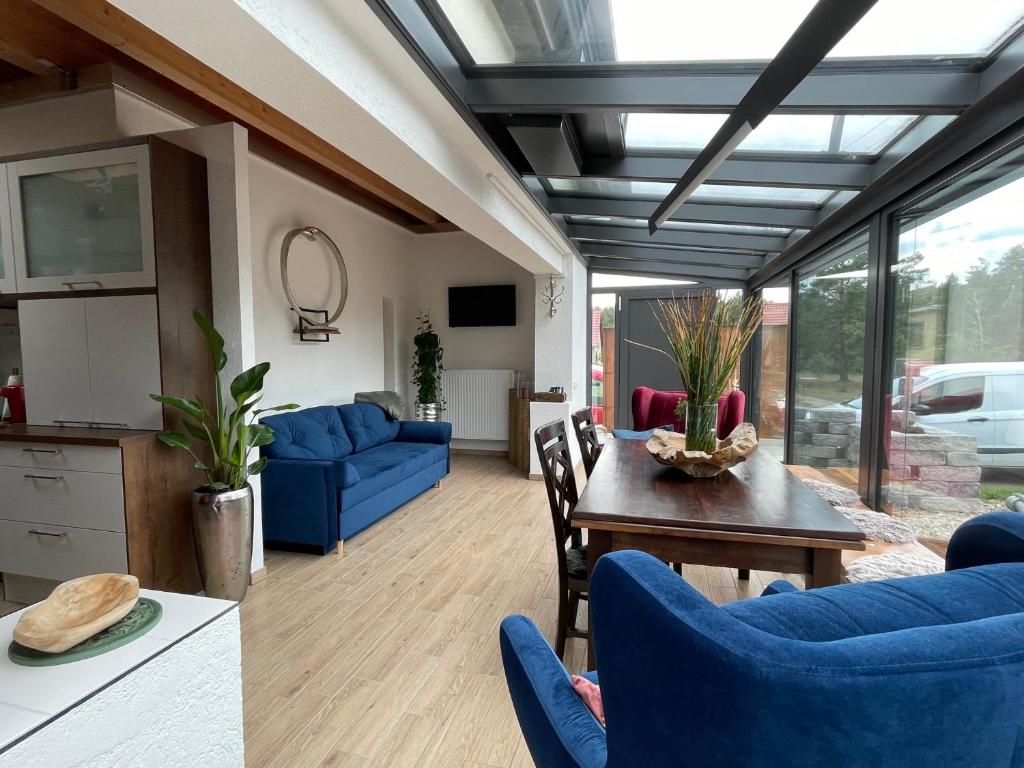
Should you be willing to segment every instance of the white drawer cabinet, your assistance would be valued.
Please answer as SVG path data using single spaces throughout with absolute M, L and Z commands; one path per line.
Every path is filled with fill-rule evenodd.
M 35 443 L 0 442 L 0 466 L 30 468 L 51 470 L 69 470 L 115 474 L 122 474 L 121 450 L 116 447 Z
M 124 533 L 94 530 L 20 521 L 0 520 L 0 570 L 32 577 L 62 581 L 89 574 L 107 572 L 128 573 L 126 538 Z
M 0 467 L 0 496 L 4 501 L 0 517 L 6 519 L 103 530 L 123 533 L 125 529 L 123 484 L 120 474 L 12 467 Z

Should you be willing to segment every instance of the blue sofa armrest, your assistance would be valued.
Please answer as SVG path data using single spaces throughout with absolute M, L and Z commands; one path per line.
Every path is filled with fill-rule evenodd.
M 524 616 L 514 615 L 503 619 L 500 628 L 500 645 L 507 684 L 522 731 L 537 768 L 604 768 L 607 759 L 606 733 L 573 688 L 570 676 L 534 623 Z
M 296 546 L 323 554 L 336 549 L 339 523 L 334 461 L 270 458 L 261 476 L 263 527 L 264 540 L 273 543 Z
M 961 524 L 950 538 L 946 556 L 946 570 L 949 571 L 983 565 L 1016 562 L 1024 562 L 1024 514 L 1010 511 L 996 511 L 975 517 Z
M 761 594 L 761 597 L 800 591 L 799 588 L 787 580 L 783 579 L 777 579 L 767 585 Z
M 452 436 L 452 425 L 448 422 L 401 421 L 399 431 L 395 441 L 443 444 L 450 443 Z

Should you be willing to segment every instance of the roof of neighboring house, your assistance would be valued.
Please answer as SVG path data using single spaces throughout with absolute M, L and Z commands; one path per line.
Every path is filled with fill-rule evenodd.
M 789 319 L 789 303 L 766 302 L 763 306 L 763 317 L 762 324 L 766 326 L 788 325 Z

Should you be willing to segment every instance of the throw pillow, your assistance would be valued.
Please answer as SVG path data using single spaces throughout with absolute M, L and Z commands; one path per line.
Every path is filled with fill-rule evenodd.
M 605 717 L 600 689 L 598 685 L 579 675 L 572 675 L 572 682 L 573 688 L 601 726 L 605 727 Z

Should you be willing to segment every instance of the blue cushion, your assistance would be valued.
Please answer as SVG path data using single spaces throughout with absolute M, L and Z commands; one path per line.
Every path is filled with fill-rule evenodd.
M 721 609 L 748 625 L 782 638 L 816 642 L 824 642 L 922 627 L 947 625 L 1024 612 L 1024 564 L 1013 563 L 979 567 L 945 574 L 941 580 L 926 576 L 839 586 L 775 595 L 768 599 L 751 599 L 728 604 Z
M 261 455 L 271 458 L 295 459 L 330 460 L 342 459 L 352 453 L 353 446 L 336 406 L 321 406 L 264 417 L 261 422 L 271 428 L 274 434 L 274 442 L 261 448 Z
M 401 423 L 397 420 L 391 420 L 380 406 L 368 403 L 355 403 L 339 406 L 337 410 L 356 452 L 361 452 L 394 440 L 398 433 Z
M 649 440 L 653 435 L 654 429 L 639 431 L 624 429 L 611 429 L 612 433 L 615 438 L 623 439 L 642 440 Z M 673 431 L 673 425 L 670 424 L 657 428 L 668 431 Z
M 342 489 L 340 497 L 342 510 L 348 508 L 427 468 L 436 463 L 447 461 L 447 446 L 431 443 L 408 443 L 394 441 L 353 454 L 344 463 L 353 465 L 361 479 L 356 484 Z
M 361 477 L 355 465 L 346 460 L 337 460 L 335 463 L 335 480 L 338 488 L 347 488 L 352 486 L 359 482 Z

